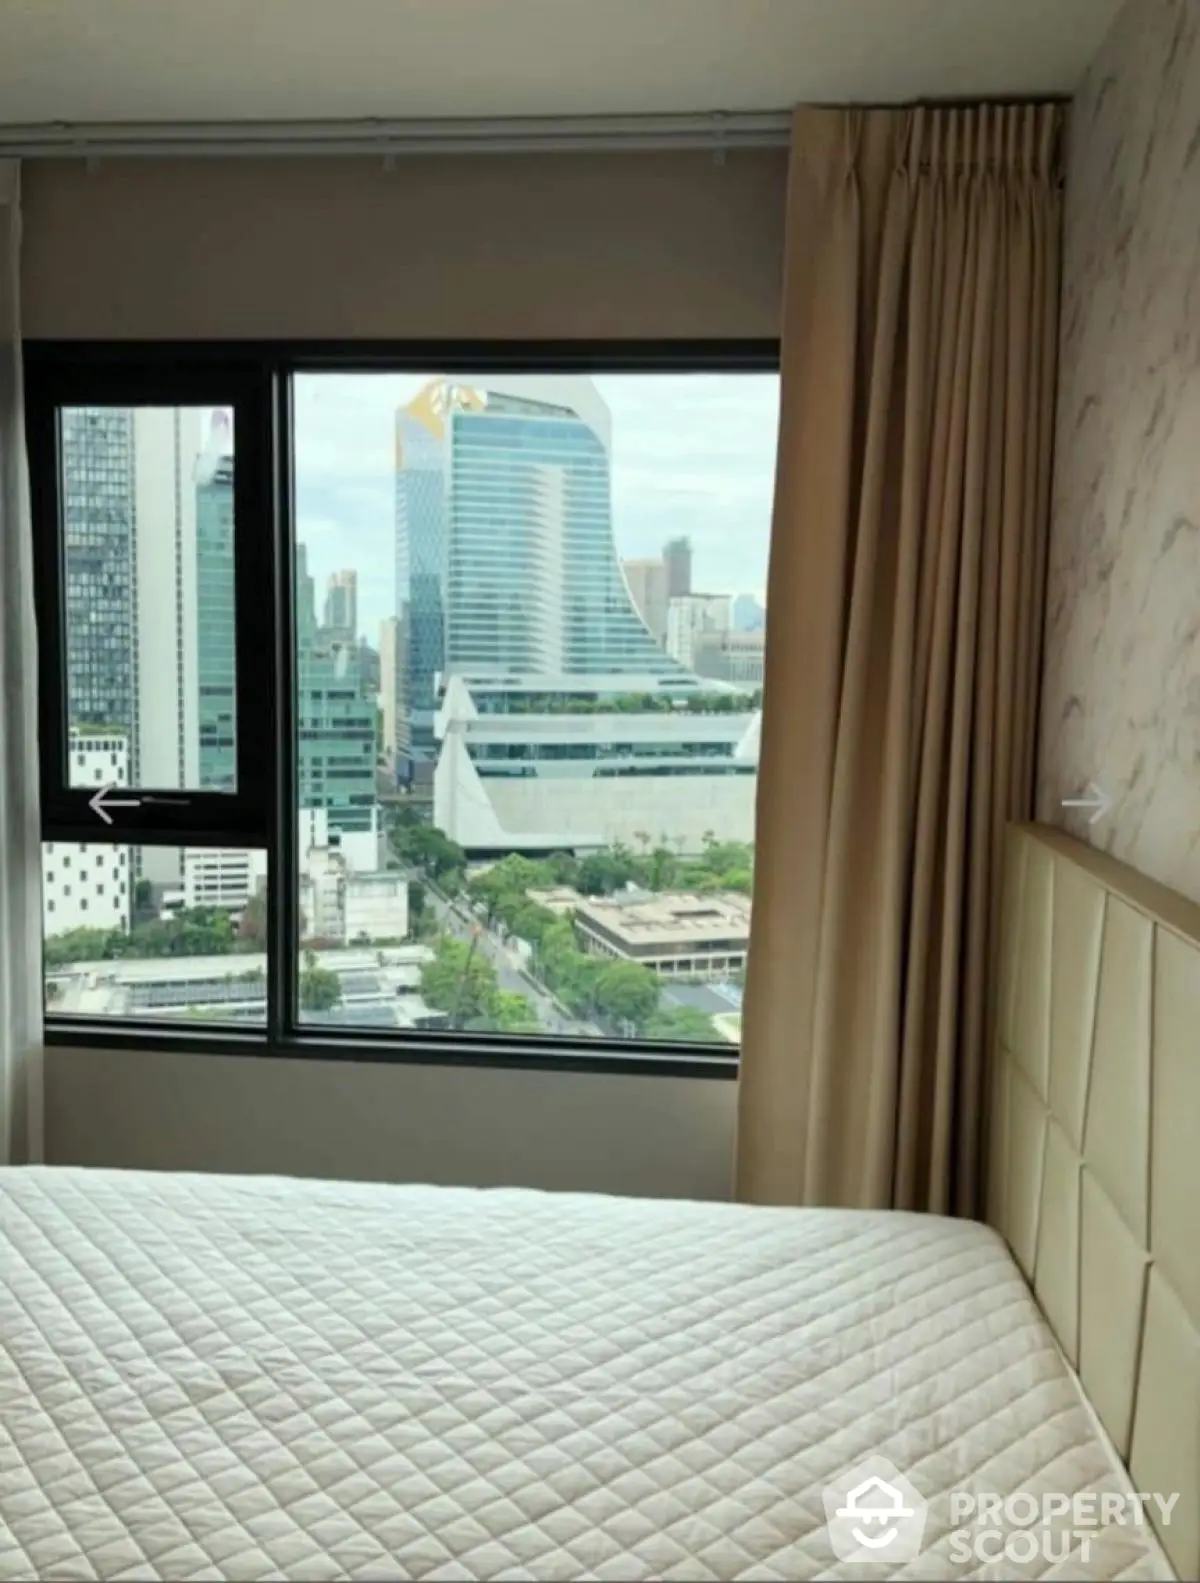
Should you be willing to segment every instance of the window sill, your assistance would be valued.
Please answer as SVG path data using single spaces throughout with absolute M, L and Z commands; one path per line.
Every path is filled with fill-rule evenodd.
M 521 1070 L 571 1071 L 617 1075 L 731 1080 L 737 1078 L 739 1057 L 732 1046 L 711 1055 L 698 1053 L 703 1046 L 628 1044 L 542 1039 L 489 1038 L 484 1036 L 415 1035 L 401 1039 L 357 1034 L 340 1037 L 326 1030 L 270 1039 L 266 1031 L 180 1029 L 167 1023 L 120 1023 L 48 1017 L 44 1037 L 46 1047 L 147 1050 L 181 1054 L 234 1056 L 267 1059 L 277 1058 L 403 1065 L 439 1065 Z

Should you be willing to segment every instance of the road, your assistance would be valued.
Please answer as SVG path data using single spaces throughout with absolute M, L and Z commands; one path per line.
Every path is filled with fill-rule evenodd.
M 499 986 L 504 992 L 520 994 L 532 1005 L 544 1032 L 578 1036 L 598 1035 L 601 1030 L 571 1017 L 561 1010 L 553 998 L 523 967 L 518 956 L 463 903 L 451 901 L 434 888 L 427 879 L 422 879 L 428 900 L 440 929 L 464 941 L 477 937 L 477 950 L 495 970 Z

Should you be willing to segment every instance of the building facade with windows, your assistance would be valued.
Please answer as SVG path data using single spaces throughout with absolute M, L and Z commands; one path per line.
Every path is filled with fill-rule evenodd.
M 323 625 L 343 635 L 346 641 L 355 641 L 358 635 L 357 592 L 357 572 L 353 569 L 344 569 L 330 575 L 327 584 Z
M 660 644 L 665 646 L 668 598 L 667 564 L 660 558 L 633 558 L 622 560 L 621 567 L 630 596 L 646 627 Z
M 69 843 L 49 841 L 42 844 L 43 931 L 47 939 L 81 928 L 127 931 L 131 926 L 134 876 L 131 851 L 128 847 L 99 843 Z M 69 736 L 72 782 L 81 787 L 127 786 L 129 774 L 128 742 L 124 735 L 72 730 Z
M 603 898 L 586 898 L 574 911 L 574 927 L 588 954 L 639 963 L 667 978 L 722 981 L 744 970 L 749 943 L 751 898 L 732 891 L 700 895 L 688 892 L 629 893 Z
M 703 636 L 728 632 L 731 624 L 731 599 L 729 595 L 692 593 L 673 597 L 669 600 L 667 615 L 667 652 L 688 670 L 695 671 L 697 645 Z
M 699 699 L 654 694 L 656 678 L 596 677 L 590 689 L 577 678 L 528 678 L 522 683 L 471 683 L 454 676 L 447 682 L 437 721 L 440 749 L 434 781 L 434 823 L 469 853 L 587 851 L 610 845 L 666 841 L 682 852 L 701 852 L 706 836 L 752 841 L 761 718 L 747 706 L 706 710 Z
M 692 545 L 687 537 L 679 537 L 669 541 L 664 547 L 663 558 L 666 570 L 668 600 L 690 594 L 692 590 Z
M 198 706 L 198 786 L 210 790 L 233 790 L 236 786 L 236 716 L 234 554 L 234 461 L 230 455 L 211 455 L 202 459 L 195 487 L 196 619 L 197 630 L 196 659 Z
M 376 696 L 364 687 L 358 643 L 343 643 L 316 624 L 313 579 L 309 574 L 303 545 L 297 546 L 296 587 L 297 686 L 296 719 L 300 807 L 325 811 L 330 832 L 352 833 L 374 830 L 377 816 L 376 765 Z
M 765 656 L 765 632 L 760 629 L 753 631 L 736 630 L 699 633 L 694 642 L 693 664 L 699 676 L 742 688 L 757 689 L 763 685 Z
M 616 555 L 612 524 L 610 415 L 593 382 L 582 375 L 512 375 L 477 381 L 435 380 L 397 414 L 397 618 L 405 626 L 404 670 L 411 763 L 433 762 L 438 751 L 433 727 L 439 678 L 460 675 L 480 679 L 538 675 L 683 678 L 684 668 L 668 656 L 641 612 Z

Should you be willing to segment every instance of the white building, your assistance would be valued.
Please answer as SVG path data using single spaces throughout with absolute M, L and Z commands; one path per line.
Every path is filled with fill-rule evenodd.
M 43 925 L 46 938 L 80 928 L 128 930 L 132 918 L 133 878 L 130 848 L 102 843 L 50 842 L 42 843 Z M 128 785 L 128 743 L 124 735 L 97 735 L 70 732 L 70 785 L 79 788 Z
M 189 848 L 184 851 L 182 904 L 187 908 L 216 907 L 238 913 L 267 881 L 267 856 L 262 850 L 207 848 Z M 369 875 L 383 868 L 386 858 L 386 841 L 375 812 L 372 830 L 339 835 L 336 845 L 350 873 Z M 301 809 L 298 820 L 298 845 L 302 866 L 308 851 L 330 847 L 327 809 Z
M 200 407 L 141 407 L 134 409 L 134 527 L 136 604 L 135 661 L 137 669 L 135 738 L 133 778 L 139 786 L 162 789 L 199 787 L 199 768 L 196 478 L 200 459 L 210 447 L 230 448 L 228 432 L 208 426 L 206 410 Z M 139 873 L 158 884 L 178 883 L 182 876 L 180 851 L 174 847 L 145 847 L 139 853 Z
M 731 625 L 732 601 L 730 595 L 688 594 L 670 598 L 668 605 L 666 644 L 667 652 L 690 670 L 694 670 L 697 639 L 703 634 L 728 632 Z
M 307 936 L 332 945 L 347 945 L 367 941 L 404 939 L 408 932 L 408 878 L 401 872 L 355 873 L 339 845 L 312 846 L 304 858 L 300 884 L 300 906 L 305 918 Z
M 266 852 L 255 850 L 204 848 L 189 848 L 184 851 L 183 904 L 186 908 L 218 908 L 232 912 L 240 911 L 266 880 L 267 868 Z
M 702 980 L 722 980 L 745 968 L 749 940 L 751 899 L 739 893 L 633 892 L 601 898 L 582 898 L 574 914 L 575 929 L 586 951 L 591 955 L 640 963 L 663 976 Z
M 404 661 L 407 648 L 407 626 L 403 617 L 389 617 L 380 624 L 380 683 L 379 698 L 382 715 L 382 746 L 389 765 L 394 770 L 400 758 L 408 754 L 409 738 L 404 689 Z
M 518 707 L 519 682 L 486 685 L 452 677 L 447 684 L 434 725 L 440 747 L 434 777 L 434 822 L 448 837 L 472 853 L 581 851 L 620 842 L 635 847 L 664 840 L 683 852 L 700 852 L 706 835 L 747 842 L 752 840 L 761 717 L 753 711 L 694 712 L 681 695 L 669 703 L 648 684 L 624 676 L 611 678 L 531 678 L 526 703 Z M 634 693 L 648 696 L 646 713 L 604 707 L 606 702 Z

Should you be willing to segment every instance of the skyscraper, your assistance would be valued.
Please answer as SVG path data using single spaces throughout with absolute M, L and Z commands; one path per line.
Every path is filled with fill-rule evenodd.
M 669 541 L 664 547 L 663 560 L 666 568 L 667 590 L 668 600 L 690 594 L 692 590 L 692 548 L 690 540 L 684 536 Z
M 236 732 L 233 457 L 211 452 L 202 459 L 197 476 L 195 534 L 196 556 L 195 593 L 196 604 L 199 758 L 199 785 L 208 790 L 230 790 L 236 786 Z
M 466 386 L 438 380 L 398 415 L 398 611 L 408 598 L 408 662 L 406 676 L 413 758 L 433 755 L 434 680 L 439 671 L 476 677 L 501 675 L 679 677 L 682 669 L 668 658 L 637 612 L 617 561 L 612 530 L 609 413 L 590 380 L 579 376 L 510 376 Z
M 665 644 L 668 600 L 666 566 L 663 559 L 622 559 L 621 566 L 630 595 L 642 619 L 657 641 Z
M 297 710 L 299 803 L 301 810 L 326 809 L 329 831 L 349 834 L 373 829 L 376 806 L 375 773 L 376 722 L 374 697 L 365 695 L 360 674 L 358 645 L 334 641 L 317 625 L 312 577 L 308 572 L 305 545 L 296 545 Z
M 133 412 L 125 408 L 79 408 L 62 413 L 62 457 L 68 717 L 71 728 L 106 728 L 134 742 L 136 709 L 134 634 L 135 550 L 134 529 L 135 458 Z
M 407 711 L 405 705 L 404 666 L 407 653 L 407 633 L 405 616 L 387 618 L 380 626 L 380 706 L 382 714 L 383 749 L 393 770 L 398 769 L 400 760 L 407 757 L 409 744 Z
M 346 641 L 355 641 L 358 631 L 357 608 L 357 572 L 352 569 L 345 569 L 332 574 L 328 579 L 324 613 L 324 626 L 332 631 L 345 635 Z
M 406 619 L 407 653 L 404 666 L 408 712 L 408 762 L 431 764 L 437 755 L 433 729 L 435 680 L 444 663 L 444 561 L 446 546 L 446 415 L 453 403 L 478 399 L 471 393 L 440 379 L 429 384 L 396 416 L 396 614 Z

